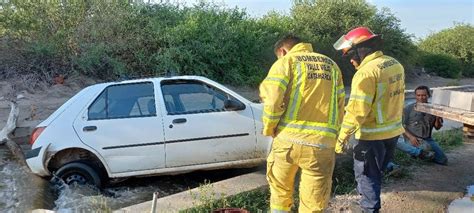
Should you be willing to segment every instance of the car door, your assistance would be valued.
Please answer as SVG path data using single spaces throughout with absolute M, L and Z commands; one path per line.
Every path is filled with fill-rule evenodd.
M 166 108 L 163 118 L 165 137 L 166 163 L 166 167 L 173 167 L 251 159 L 255 157 L 256 143 L 254 121 L 251 109 L 242 102 L 228 94 L 217 88 L 198 80 L 166 80 L 161 82 L 161 88 Z M 231 100 L 244 106 L 243 109 L 232 111 L 223 109 L 225 100 Z
M 140 83 L 131 83 L 112 85 L 105 88 L 98 96 L 82 113 L 75 121 L 73 125 L 82 142 L 96 150 L 105 160 L 112 173 L 117 173 L 155 169 L 165 167 L 164 139 L 162 121 L 159 111 L 157 112 L 154 83 L 150 82 L 142 82 Z

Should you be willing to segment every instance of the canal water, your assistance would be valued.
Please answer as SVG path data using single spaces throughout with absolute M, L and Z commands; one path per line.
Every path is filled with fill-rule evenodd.
M 255 171 L 259 168 L 243 169 L 232 169 L 209 171 L 200 171 L 187 174 L 170 176 L 163 176 L 140 178 L 131 178 L 120 183 L 116 183 L 100 192 L 93 188 L 86 186 L 73 186 L 61 185 L 60 190 L 47 180 L 30 173 L 15 162 L 10 155 L 8 149 L 4 146 L 0 146 L 0 156 L 2 156 L 0 163 L 0 212 L 26 212 L 36 209 L 45 209 L 54 210 L 60 212 L 98 212 L 114 210 L 131 205 L 146 201 L 151 200 L 154 192 L 158 192 L 160 197 L 176 193 L 208 183 L 214 182 Z

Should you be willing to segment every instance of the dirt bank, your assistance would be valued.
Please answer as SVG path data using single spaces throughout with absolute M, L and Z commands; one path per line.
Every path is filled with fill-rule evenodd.
M 67 79 L 64 84 L 48 85 L 38 88 L 27 88 L 29 86 L 17 85 L 21 83 L 15 82 L 18 91 L 14 91 L 16 95 L 22 95 L 25 97 L 19 100 L 18 104 L 20 108 L 20 116 L 18 120 L 19 124 L 24 121 L 39 120 L 44 120 L 72 96 L 87 86 L 98 82 L 89 78 L 77 76 L 74 76 Z M 4 127 L 3 125 L 9 112 L 9 105 L 4 101 L 0 101 L 0 126 Z M 9 84 L 12 82 L 0 82 L 0 97 L 3 97 L 9 89 Z M 28 82 L 24 82 L 22 84 L 28 84 Z
M 444 78 L 437 76 L 428 74 L 420 71 L 421 72 L 415 72 L 407 73 L 406 78 L 406 89 L 414 89 L 418 86 L 420 85 L 424 85 L 429 87 L 432 88 L 436 87 L 455 86 L 474 84 L 474 79 L 472 78 L 450 79 Z

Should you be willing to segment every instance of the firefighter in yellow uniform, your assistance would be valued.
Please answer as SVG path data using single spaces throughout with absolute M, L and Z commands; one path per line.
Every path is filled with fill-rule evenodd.
M 269 183 L 271 195 L 270 202 L 272 212 L 289 212 L 293 203 L 292 197 L 294 190 L 295 175 L 301 168 L 301 177 L 299 191 L 300 195 L 299 212 L 322 212 L 327 206 L 330 196 L 335 159 L 334 151 L 338 132 L 342 118 L 345 94 L 340 70 L 334 61 L 322 54 L 314 53 L 311 44 L 303 43 L 297 36 L 289 35 L 279 40 L 275 45 L 275 53 L 278 58 L 271 68 L 267 76 L 260 86 L 260 95 L 264 105 L 263 118 L 263 134 L 273 137 L 272 148 L 267 160 L 267 179 Z
M 344 56 L 348 58 L 357 70 L 353 78 L 349 100 L 344 117 L 336 148 L 336 153 L 342 153 L 351 134 L 355 134 L 356 143 L 354 147 L 354 170 L 358 192 L 362 195 L 359 204 L 364 212 L 378 212 L 381 207 L 380 194 L 383 171 L 393 156 L 398 137 L 404 132 L 402 125 L 402 114 L 404 106 L 404 99 L 405 79 L 403 66 L 394 58 L 384 55 L 381 50 L 382 44 L 381 36 L 375 34 L 365 27 L 358 27 L 343 35 L 334 45 L 335 49 L 342 50 Z

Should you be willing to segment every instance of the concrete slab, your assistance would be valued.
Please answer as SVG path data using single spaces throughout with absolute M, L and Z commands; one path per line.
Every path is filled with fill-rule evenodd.
M 268 186 L 265 175 L 265 171 L 259 171 L 239 176 L 214 183 L 196 188 L 187 191 L 161 198 L 157 199 L 156 204 L 157 212 L 176 212 L 201 205 L 203 200 L 215 199 L 219 199 L 230 196 L 239 194 L 240 193 Z M 150 201 L 127 207 L 115 211 L 113 212 L 122 213 L 150 212 L 152 207 L 152 199 Z
M 26 127 L 33 128 L 35 127 L 43 121 L 44 120 L 36 120 L 22 121 L 18 120 L 20 121 L 17 121 L 17 128 L 20 127 Z
M 468 111 L 474 112 L 474 85 L 468 85 L 461 87 L 449 87 L 439 88 L 433 89 L 431 101 L 432 104 L 451 107 Z
M 450 95 L 449 106 L 455 108 L 462 109 L 468 111 L 474 111 L 474 92 L 468 91 L 450 91 Z
M 16 138 L 29 137 L 33 130 L 38 124 L 42 122 L 41 120 L 25 121 L 19 121 L 21 120 L 17 121 L 17 125 L 15 129 L 12 133 L 11 137 L 15 139 Z
M 439 89 L 434 89 L 432 95 L 431 102 L 434 104 L 438 105 L 449 106 L 451 93 L 450 92 L 449 90 Z
M 30 136 L 32 131 L 33 131 L 34 127 L 17 127 L 12 133 L 12 138 L 17 138 Z

